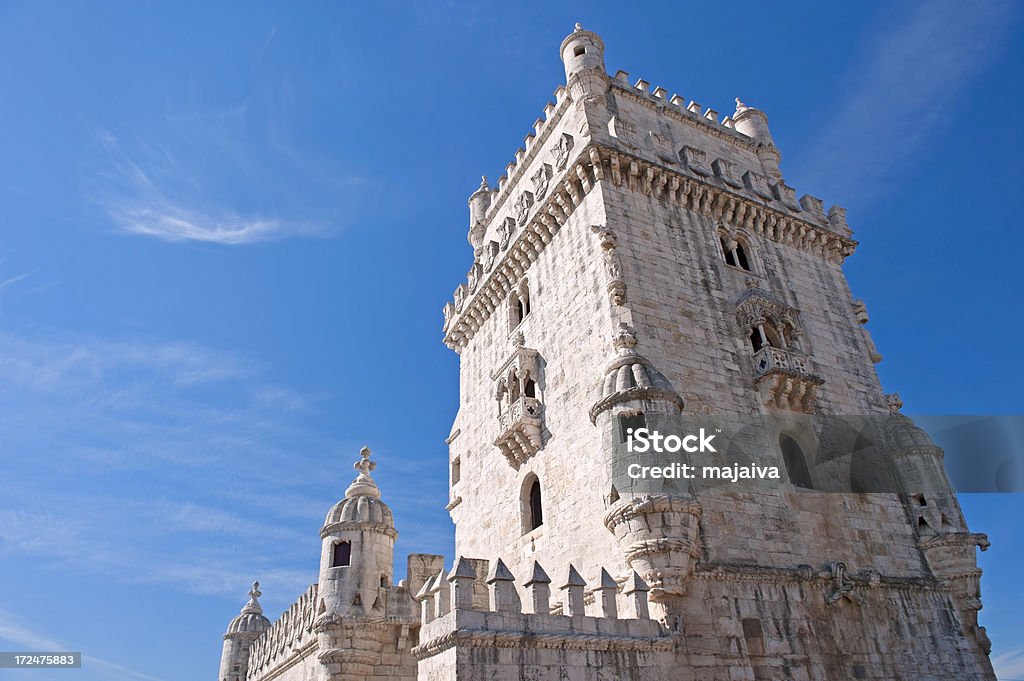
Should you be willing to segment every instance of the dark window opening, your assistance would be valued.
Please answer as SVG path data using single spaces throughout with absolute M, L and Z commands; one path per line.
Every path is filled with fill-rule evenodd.
M 536 391 L 535 382 L 531 379 L 527 379 L 524 385 L 523 393 L 525 397 L 536 398 Z
M 345 567 L 350 566 L 351 556 L 351 543 L 347 541 L 337 542 L 333 547 L 332 567 Z
M 748 261 L 744 248 L 741 244 L 737 244 L 735 249 L 737 262 L 737 266 L 738 266 L 744 270 L 749 271 L 751 270 Z
M 733 255 L 733 252 L 728 247 L 726 240 L 723 238 L 721 241 L 722 252 L 723 252 L 726 263 L 733 266 L 737 266 L 737 263 Z
M 627 443 L 631 432 L 647 427 L 645 415 L 642 413 L 619 417 L 619 424 L 620 428 L 619 439 L 620 443 Z
M 786 434 L 779 437 L 779 443 L 782 451 L 784 464 L 791 483 L 798 487 L 809 489 L 813 488 L 803 451 L 797 442 Z
M 750 341 L 754 352 L 756 352 L 763 348 L 765 344 L 758 329 L 754 328 L 751 333 L 750 337 Z
M 522 322 L 525 317 L 525 307 L 523 301 L 515 294 L 512 299 L 512 320 L 513 326 L 516 326 Z
M 578 56 L 577 57 L 581 56 L 586 53 L 586 48 L 582 46 L 580 46 L 575 48 L 574 52 L 574 56 Z
M 536 529 L 543 524 L 543 516 L 541 496 L 541 491 L 539 481 L 535 479 L 530 487 L 529 496 L 529 512 L 530 516 L 529 529 L 532 530 Z

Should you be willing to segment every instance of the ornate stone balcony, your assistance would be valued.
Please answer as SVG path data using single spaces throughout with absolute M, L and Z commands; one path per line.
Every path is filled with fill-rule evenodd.
M 543 404 L 534 397 L 522 396 L 507 404 L 507 408 L 499 416 L 500 433 L 494 444 L 499 448 L 512 466 L 516 468 L 535 454 L 542 447 L 541 432 L 543 421 Z
M 813 413 L 818 387 L 824 383 L 823 379 L 812 373 L 808 358 L 785 349 L 771 346 L 766 346 L 754 353 L 754 381 L 768 406 L 806 413 Z

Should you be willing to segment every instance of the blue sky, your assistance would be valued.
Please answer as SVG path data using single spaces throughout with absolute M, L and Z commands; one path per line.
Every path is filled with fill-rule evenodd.
M 0 3 L 0 526 L 0 648 L 83 650 L 87 669 L 57 674 L 86 681 L 213 678 L 224 626 L 243 604 L 250 580 L 261 579 L 267 613 L 277 615 L 316 577 L 320 522 L 352 477 L 351 463 L 364 442 L 376 451 L 378 481 L 400 524 L 399 556 L 415 551 L 451 553 L 451 528 L 446 511 L 446 437 L 457 403 L 457 357 L 440 343 L 441 308 L 470 265 L 465 201 L 483 174 L 500 175 L 563 76 L 557 46 L 576 20 L 604 35 L 608 70 L 620 69 L 725 112 L 737 96 L 768 112 L 789 185 L 846 207 L 861 247 L 845 266 L 855 295 L 867 301 L 884 385 L 901 393 L 909 413 L 1024 413 L 1020 389 L 1019 213 L 1022 89 L 1024 8 L 1013 2 L 966 3 L 941 0 L 927 3 L 613 3 L 395 4 L 374 8 L 365 3 Z M 1018 574 L 1024 499 L 1013 495 L 974 495 L 962 500 L 973 529 L 990 533 L 994 547 L 982 555 L 986 623 L 1003 678 L 1024 679 L 1024 631 L 1015 608 L 1024 598 Z

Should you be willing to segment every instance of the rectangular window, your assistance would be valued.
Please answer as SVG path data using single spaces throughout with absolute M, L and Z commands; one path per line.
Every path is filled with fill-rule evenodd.
M 647 427 L 645 415 L 641 413 L 632 415 L 624 416 L 619 417 L 619 439 L 620 443 L 627 443 L 630 432 Z
M 351 543 L 347 541 L 337 542 L 333 547 L 332 567 L 345 567 L 350 566 L 351 556 Z

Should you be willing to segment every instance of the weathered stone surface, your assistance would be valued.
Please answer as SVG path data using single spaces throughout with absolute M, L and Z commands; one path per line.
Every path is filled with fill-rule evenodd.
M 725 120 L 650 83 L 606 75 L 601 38 L 578 27 L 560 47 L 567 78 L 494 190 L 484 181 L 470 198 L 470 233 L 475 263 L 444 309 L 444 339 L 460 356 L 460 405 L 450 436 L 451 491 L 447 506 L 456 525 L 456 562 L 447 572 L 440 556 L 410 556 L 408 579 L 392 586 L 394 523 L 371 477 L 368 454 L 356 463 L 359 476 L 325 522 L 320 580 L 271 627 L 254 618 L 246 632 L 226 635 L 220 681 L 374 679 L 533 680 L 663 679 L 751 681 L 765 679 L 993 679 L 984 629 L 976 624 L 980 600 L 975 552 L 988 539 L 968 531 L 942 467 L 942 454 L 883 391 L 873 364 L 882 359 L 866 330 L 867 310 L 850 292 L 841 265 L 856 247 L 844 212 L 786 186 L 766 114 L 741 102 Z M 811 413 L 885 417 L 886 454 L 903 493 L 823 493 L 828 481 L 811 479 L 806 490 L 788 482 L 767 493 L 704 491 L 640 495 L 612 487 L 611 458 L 626 418 L 666 424 L 682 414 L 798 416 Z M 334 543 L 351 541 L 351 566 L 333 568 Z M 782 452 L 771 445 L 763 455 L 785 469 Z M 549 575 L 566 576 L 553 599 Z

